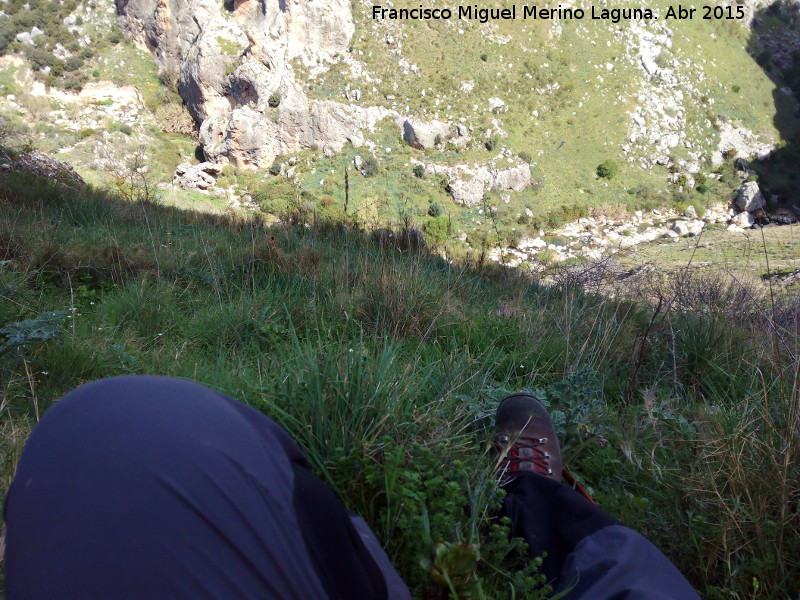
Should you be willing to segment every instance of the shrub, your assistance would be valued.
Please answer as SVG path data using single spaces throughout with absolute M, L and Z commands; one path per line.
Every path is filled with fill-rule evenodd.
M 121 38 L 120 34 L 116 31 L 112 31 L 108 36 L 108 41 L 113 44 L 118 44 L 121 42 Z
M 449 219 L 445 216 L 439 216 L 437 215 L 427 221 L 424 226 L 424 229 L 430 240 L 433 244 L 438 246 L 443 244 L 449 238 Z
M 494 136 L 490 136 L 485 142 L 484 145 L 487 150 L 491 152 L 495 149 L 498 143 L 498 138 L 496 135 L 492 135 Z
M 596 170 L 598 177 L 605 179 L 612 179 L 619 173 L 620 167 L 616 161 L 612 159 L 607 159 L 598 166 Z
M 430 216 L 435 218 L 440 216 L 443 212 L 441 206 L 435 201 L 430 203 L 427 213 Z
M 710 189 L 708 185 L 704 183 L 701 183 L 696 187 L 696 191 L 700 194 L 704 195 L 708 193 Z
M 531 163 L 532 159 L 531 154 L 525 151 L 523 151 L 518 154 L 519 158 L 523 161 L 529 164 Z
M 282 167 L 282 163 L 276 158 L 273 162 L 269 169 L 269 173 L 274 176 L 280 175 Z
M 737 171 L 732 161 L 729 161 L 722 165 L 720 172 L 720 176 L 719 181 L 725 185 L 732 189 L 738 189 L 741 185 L 741 181 L 737 173 Z
M 361 170 L 362 174 L 366 177 L 370 177 L 375 175 L 380 169 L 380 164 L 377 158 L 373 155 L 368 155 L 362 162 L 362 166 Z
M 83 66 L 83 60 L 78 56 L 72 56 L 65 61 L 64 66 L 64 70 L 68 72 L 73 72 L 79 69 Z
M 425 174 L 425 169 L 424 165 L 420 164 L 416 164 L 413 168 L 413 172 L 414 176 L 418 178 L 423 179 Z
M 547 249 L 537 252 L 535 259 L 539 262 L 543 264 L 548 265 L 552 264 L 556 261 L 558 256 L 558 252 L 554 250 L 550 249 Z
M 273 108 L 278 107 L 282 99 L 280 93 L 276 91 L 271 94 L 268 99 L 268 105 Z
M 51 67 L 58 59 L 50 52 L 41 48 L 35 47 L 31 47 L 26 50 L 26 56 L 34 69 L 39 70 L 47 66 Z

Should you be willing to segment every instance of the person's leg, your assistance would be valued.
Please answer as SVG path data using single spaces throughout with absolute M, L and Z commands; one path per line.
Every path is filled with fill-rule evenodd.
M 302 453 L 286 432 L 262 414 L 220 393 L 187 381 L 145 376 L 115 378 L 91 383 L 68 394 L 47 412 L 29 439 L 6 500 L 6 591 L 8 598 L 268 598 L 387 598 L 385 580 L 344 507 L 325 485 L 308 472 Z
M 531 557 L 538 557 L 545 551 L 548 555 L 543 562 L 543 572 L 559 592 L 567 592 L 566 598 L 572 600 L 584 599 L 599 600 L 617 598 L 633 600 L 699 599 L 698 595 L 665 556 L 642 536 L 621 524 L 595 504 L 561 482 L 561 458 L 554 426 L 543 406 L 530 394 L 515 394 L 505 399 L 498 408 L 496 425 L 499 434 L 504 443 L 504 488 L 507 494 L 502 507 L 512 521 L 512 534 L 528 541 Z
M 531 557 L 537 557 L 546 552 L 548 556 L 543 560 L 542 571 L 550 581 L 557 581 L 562 573 L 565 561 L 580 539 L 610 525 L 620 525 L 618 521 L 584 498 L 574 490 L 551 478 L 531 473 L 522 473 L 503 487 L 507 493 L 503 503 L 504 513 L 512 520 L 512 536 L 524 538 L 528 543 Z

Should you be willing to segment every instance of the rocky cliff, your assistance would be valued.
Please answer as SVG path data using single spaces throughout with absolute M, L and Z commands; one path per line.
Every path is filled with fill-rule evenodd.
M 166 80 L 176 79 L 179 91 L 200 127 L 200 139 L 207 158 L 215 162 L 226 159 L 240 167 L 268 167 L 277 156 L 309 148 L 339 151 L 348 140 L 358 147 L 379 121 L 387 117 L 398 120 L 400 116 L 394 111 L 379 107 L 365 107 L 330 101 L 311 101 L 298 82 L 294 66 L 314 69 L 330 61 L 338 53 L 346 52 L 354 30 L 349 0 L 240 0 L 224 5 L 218 0 L 117 0 L 120 24 L 133 40 L 153 53 Z

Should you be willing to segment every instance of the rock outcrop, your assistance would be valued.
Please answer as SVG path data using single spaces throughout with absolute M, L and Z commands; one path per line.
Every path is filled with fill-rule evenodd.
M 204 162 L 196 165 L 192 165 L 188 163 L 182 163 L 176 169 L 173 178 L 173 185 L 186 189 L 194 189 L 202 191 L 207 191 L 215 186 L 217 178 L 222 170 L 219 166 L 209 162 Z
M 743 184 L 739 189 L 735 204 L 738 209 L 750 213 L 760 209 L 766 206 L 766 202 L 761 192 L 757 182 L 751 181 Z
M 448 123 L 437 121 L 424 122 L 413 118 L 409 118 L 404 120 L 402 127 L 403 131 L 403 139 L 412 147 L 422 150 L 436 145 L 437 139 L 444 141 L 450 137 L 451 127 Z
M 339 53 L 346 53 L 354 30 L 350 1 L 343 0 L 235 0 L 229 10 L 224 9 L 219 0 L 199 0 L 189 3 L 178 0 L 116 0 L 120 25 L 135 42 L 151 51 L 158 62 L 163 78 L 175 80 L 189 110 L 200 126 L 199 140 L 208 159 L 214 162 L 227 160 L 241 167 L 268 167 L 278 155 L 310 148 L 340 150 L 349 141 L 359 146 L 364 140 L 364 131 L 372 131 L 378 121 L 388 116 L 399 122 L 399 114 L 388 109 L 327 101 L 311 102 L 296 80 L 292 59 L 298 59 L 308 68 L 321 69 Z
M 53 158 L 39 151 L 33 151 L 21 154 L 16 160 L 3 161 L 0 167 L 4 170 L 28 173 L 37 177 L 50 180 L 72 188 L 80 188 L 86 186 L 86 182 L 69 163 Z
M 425 165 L 426 174 L 443 175 L 448 178 L 448 190 L 453 201 L 468 207 L 476 206 L 480 203 L 487 188 L 493 191 L 521 191 L 531 184 L 530 166 L 523 161 L 514 166 L 506 169 L 491 169 L 485 166 L 470 166 L 461 164 L 453 167 L 433 164 Z
M 729 123 L 723 122 L 720 128 L 720 138 L 717 151 L 712 154 L 712 164 L 717 166 L 723 163 L 726 157 L 733 156 L 737 158 L 744 158 L 748 159 L 754 157 L 760 160 L 767 158 L 775 149 L 775 145 L 760 138 L 746 128 L 733 126 Z

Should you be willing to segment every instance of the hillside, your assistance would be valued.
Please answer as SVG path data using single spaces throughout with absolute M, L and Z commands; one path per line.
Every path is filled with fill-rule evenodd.
M 418 561 L 431 556 L 437 542 L 468 544 L 480 558 L 474 571 L 489 598 L 533 596 L 531 572 L 485 516 L 497 500 L 491 474 L 494 462 L 486 453 L 495 405 L 509 390 L 536 389 L 555 413 L 569 467 L 606 509 L 642 531 L 670 556 L 706 598 L 732 598 L 758 587 L 765 599 L 796 594 L 800 574 L 797 500 L 798 462 L 793 457 L 798 442 L 796 304 L 774 304 L 772 312 L 762 310 L 759 289 L 687 272 L 673 279 L 646 272 L 618 281 L 614 294 L 585 292 L 578 278 L 563 277 L 553 286 L 490 264 L 455 265 L 425 253 L 404 253 L 336 224 L 266 229 L 256 221 L 203 214 L 118 198 L 89 188 L 71 189 L 27 176 L 0 174 L 0 310 L 2 487 L 5 491 L 29 429 L 58 397 L 81 382 L 123 373 L 159 373 L 198 380 L 265 411 L 297 436 L 315 468 L 378 533 L 404 577 L 418 593 L 432 584 Z M 429 514 L 432 538 L 423 536 L 422 513 Z M 613 295 L 641 300 L 610 300 Z
M 777 168 L 757 167 L 767 200 L 790 207 L 794 202 L 794 181 L 786 182 L 784 148 L 797 132 L 797 103 L 790 90 L 794 78 L 796 38 L 793 9 L 744 4 L 740 19 L 667 18 L 669 3 L 659 1 L 648 7 L 662 19 L 486 19 L 375 19 L 369 3 L 330 2 L 324 11 L 300 1 L 283 10 L 271 2 L 203 0 L 185 11 L 174 2 L 153 3 L 146 0 L 112 3 L 107 0 L 82 5 L 10 2 L 0 21 L 0 51 L 12 52 L 1 75 L 6 93 L 0 111 L 17 129 L 18 140 L 73 163 L 89 181 L 110 183 L 109 172 L 122 166 L 132 149 L 140 147 L 154 176 L 172 200 L 219 209 L 252 205 L 283 220 L 297 212 L 328 215 L 346 210 L 363 225 L 414 223 L 456 256 L 532 236 L 583 216 L 646 208 L 725 203 L 752 172 L 741 169 L 736 180 L 729 177 L 733 159 L 775 155 Z M 197 165 L 203 159 L 216 164 L 214 173 L 174 179 L 178 163 Z M 436 215 L 449 215 L 446 236 L 441 231 Z M 349 195 L 345 198 L 344 170 L 350 170 Z M 66 90 L 49 94 L 41 83 Z M 396 9 L 418 6 L 412 2 L 397 2 Z

